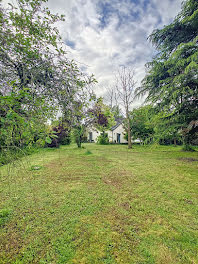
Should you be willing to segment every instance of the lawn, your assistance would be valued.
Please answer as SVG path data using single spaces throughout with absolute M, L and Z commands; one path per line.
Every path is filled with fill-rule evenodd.
M 132 263 L 141 264 L 152 263 L 161 264 L 198 263 L 198 152 L 182 152 L 181 147 L 165 146 L 136 146 L 130 151 L 123 145 L 101 146 L 94 144 L 84 144 L 84 148 L 78 150 L 75 145 L 61 147 L 60 149 L 45 149 L 0 168 L 0 263 L 25 263 L 75 263 L 80 264 L 109 263 Z

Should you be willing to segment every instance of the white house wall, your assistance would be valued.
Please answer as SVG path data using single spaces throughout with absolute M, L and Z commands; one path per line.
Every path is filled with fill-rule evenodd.
M 117 143 L 117 133 L 120 134 L 120 143 L 126 143 L 128 142 L 124 139 L 125 131 L 122 124 L 120 124 L 117 128 L 112 131 L 110 130 L 105 132 L 108 133 L 109 141 L 115 143 Z M 90 128 L 88 131 L 88 141 L 89 139 L 89 132 L 92 132 L 92 140 L 95 142 L 97 142 L 97 138 L 101 133 L 101 132 L 94 130 L 96 129 Z
M 124 138 L 125 133 L 126 133 L 124 129 L 122 124 L 121 124 L 114 130 L 113 131 L 113 138 L 112 142 L 114 143 L 115 141 L 117 144 L 117 133 L 120 134 L 120 143 L 127 143 L 127 142 Z M 112 130 L 111 132 L 111 139 L 112 137 Z
M 89 132 L 92 132 L 92 140 L 95 142 L 97 142 L 97 138 L 100 134 L 101 133 L 93 129 L 90 129 Z M 88 137 L 89 139 L 89 134 Z

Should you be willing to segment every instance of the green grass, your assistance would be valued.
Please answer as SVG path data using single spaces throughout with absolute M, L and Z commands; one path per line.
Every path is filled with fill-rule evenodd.
M 198 263 L 198 152 L 182 152 L 181 147 L 153 146 L 136 146 L 130 151 L 123 145 L 110 145 L 102 146 L 94 144 L 84 144 L 85 149 L 77 149 L 75 145 L 67 146 L 56 149 L 46 149 L 0 168 L 0 220 L 2 224 L 0 228 L 0 263 L 13 263 L 17 264 L 36 263 L 70 263 L 85 264 L 104 263 L 109 264 L 114 263 L 159 264 Z M 40 169 L 31 169 L 35 167 Z

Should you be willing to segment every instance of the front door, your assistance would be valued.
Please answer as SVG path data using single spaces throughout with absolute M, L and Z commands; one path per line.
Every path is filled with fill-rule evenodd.
M 121 134 L 117 133 L 117 143 L 120 143 L 120 138 Z

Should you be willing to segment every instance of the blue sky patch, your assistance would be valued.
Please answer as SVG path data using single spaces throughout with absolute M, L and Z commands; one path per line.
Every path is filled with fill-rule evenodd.
M 75 42 L 70 40 L 65 40 L 65 44 L 73 49 L 75 49 Z

